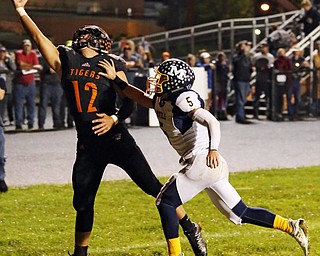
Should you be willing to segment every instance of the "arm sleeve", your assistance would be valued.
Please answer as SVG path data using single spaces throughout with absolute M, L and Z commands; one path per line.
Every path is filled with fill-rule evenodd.
M 119 122 L 123 121 L 130 116 L 135 109 L 135 105 L 133 101 L 130 99 L 126 97 L 122 99 L 122 103 L 120 108 L 117 112 L 116 114 L 118 118 Z
M 218 149 L 220 142 L 221 135 L 220 128 L 220 124 L 218 120 L 208 111 L 202 108 L 198 108 L 194 113 L 192 117 L 193 120 L 207 127 L 209 135 L 210 142 L 209 145 L 209 149 L 212 150 L 218 150 Z

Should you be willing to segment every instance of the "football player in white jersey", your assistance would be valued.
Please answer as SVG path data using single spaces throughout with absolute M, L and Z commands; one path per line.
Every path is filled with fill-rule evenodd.
M 204 189 L 213 203 L 219 211 L 236 224 L 248 223 L 264 227 L 281 230 L 293 236 L 302 248 L 305 255 L 309 255 L 309 245 L 305 220 L 301 219 L 294 220 L 281 217 L 263 208 L 255 208 L 247 206 L 242 200 L 240 196 L 228 180 L 229 173 L 227 163 L 218 151 L 220 140 L 220 124 L 212 114 L 203 108 L 205 104 L 197 92 L 191 90 L 195 77 L 194 72 L 187 63 L 178 59 L 170 59 L 163 62 L 157 67 L 155 76 L 149 79 L 149 92 L 152 88 L 154 92 L 153 97 L 121 80 L 117 75 L 113 67 L 113 62 L 101 61 L 99 65 L 105 69 L 106 73 L 100 74 L 115 81 L 124 94 L 146 107 L 155 109 L 161 128 L 174 148 L 181 157 L 180 163 L 184 166 L 182 170 L 172 176 L 163 187 L 156 200 L 168 246 L 169 256 L 182 255 L 178 231 L 178 224 L 175 220 L 175 208 L 191 199 Z

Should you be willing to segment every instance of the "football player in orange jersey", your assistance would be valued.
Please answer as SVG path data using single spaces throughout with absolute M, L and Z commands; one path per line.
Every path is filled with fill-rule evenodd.
M 102 68 L 98 66 L 99 61 L 105 59 L 113 61 L 119 76 L 126 82 L 124 61 L 116 55 L 110 54 L 111 42 L 107 33 L 98 26 L 91 25 L 82 27 L 75 32 L 72 42 L 72 48 L 61 45 L 57 47 L 43 34 L 26 12 L 24 7 L 29 0 L 11 0 L 21 19 L 22 24 L 35 43 L 44 58 L 55 72 L 61 75 L 62 84 L 75 122 L 77 133 L 77 153 L 74 165 L 72 178 L 74 193 L 73 204 L 77 214 L 75 228 L 75 243 L 74 256 L 86 256 L 93 225 L 94 213 L 94 201 L 104 170 L 109 163 L 115 164 L 124 170 L 141 189 L 148 194 L 156 197 L 160 191 L 162 185 L 154 175 L 144 156 L 125 126 L 122 122 L 131 112 L 130 106 L 132 102 L 127 98 L 122 99 L 126 107 L 122 106 L 117 112 L 116 101 L 117 94 L 121 94 L 111 80 L 99 75 Z M 181 225 L 196 255 L 202 256 L 206 254 L 206 245 L 201 236 L 199 226 L 190 220 L 181 207 L 173 218 Z

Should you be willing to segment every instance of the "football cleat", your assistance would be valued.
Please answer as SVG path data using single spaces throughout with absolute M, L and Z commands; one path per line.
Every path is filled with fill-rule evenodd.
M 290 226 L 292 227 L 293 231 L 291 234 L 291 236 L 295 238 L 295 239 L 299 244 L 303 250 L 304 251 L 304 255 L 306 256 L 310 255 L 309 252 L 309 243 L 307 235 L 307 231 L 308 229 L 304 219 L 300 218 L 298 220 L 294 220 L 290 219 L 289 222 Z
M 76 254 L 70 254 L 70 252 L 68 252 L 68 256 L 76 256 Z M 86 253 L 86 255 L 87 255 L 87 254 Z
M 184 232 L 186 236 L 187 237 L 195 255 L 196 256 L 207 256 L 207 247 L 206 243 L 203 239 L 201 235 L 201 228 L 197 223 L 193 222 L 192 223 L 194 227 L 193 232 L 188 232 L 186 231 Z
M 8 187 L 5 181 L 4 180 L 0 180 L 0 192 L 7 192 L 8 191 Z

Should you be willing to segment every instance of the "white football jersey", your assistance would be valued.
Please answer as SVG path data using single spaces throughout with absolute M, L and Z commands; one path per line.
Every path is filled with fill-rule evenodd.
M 191 90 L 184 91 L 173 99 L 168 100 L 164 100 L 160 97 L 155 96 L 154 107 L 161 128 L 168 138 L 170 143 L 180 156 L 186 159 L 190 158 L 192 155 L 196 155 L 200 151 L 209 148 L 209 137 L 207 128 L 193 120 L 187 115 L 193 110 L 204 106 L 204 102 L 196 92 Z

